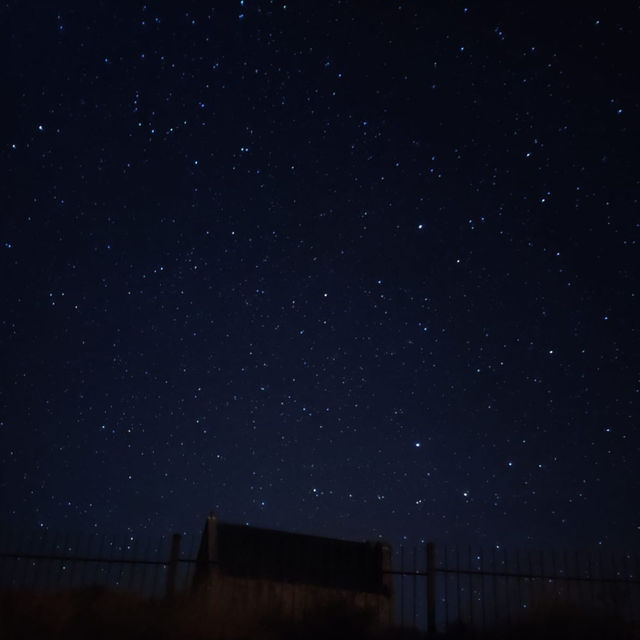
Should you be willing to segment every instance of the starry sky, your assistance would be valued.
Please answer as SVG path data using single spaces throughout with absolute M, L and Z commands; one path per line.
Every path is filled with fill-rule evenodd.
M 228 2 L 10 2 L 3 4 L 5 68 L 1 247 L 0 502 L 4 521 L 16 526 L 74 531 L 143 532 L 197 531 L 212 508 L 224 520 L 353 539 L 384 537 L 394 543 L 429 539 L 517 545 L 637 545 L 640 539 L 640 469 L 638 299 L 639 179 L 638 7 L 631 3 L 586 3 L 564 13 L 545 3 L 361 0 L 236 0 Z

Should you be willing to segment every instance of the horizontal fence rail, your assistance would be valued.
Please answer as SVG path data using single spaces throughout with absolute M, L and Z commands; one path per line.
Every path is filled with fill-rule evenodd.
M 392 565 L 384 570 L 392 587 L 389 595 L 388 623 L 394 626 L 417 629 L 430 635 L 464 628 L 481 631 L 518 626 L 534 614 L 538 618 L 560 607 L 577 615 L 598 613 L 614 616 L 630 629 L 628 637 L 640 637 L 640 557 L 636 554 L 606 551 L 534 551 L 508 550 L 501 547 L 485 549 L 429 543 L 415 547 L 399 546 L 393 550 Z M 49 592 L 98 586 L 154 599 L 190 594 L 194 587 L 194 577 L 204 564 L 198 558 L 199 536 L 164 536 L 153 540 L 129 536 L 108 536 L 100 534 L 74 536 L 47 532 L 23 533 L 0 532 L 0 592 L 22 591 Z M 296 608 L 296 590 L 291 586 L 291 612 Z M 259 564 L 260 554 L 254 554 L 251 561 Z M 282 575 L 283 582 L 296 582 Z M 260 567 L 256 565 L 255 574 L 260 575 Z M 219 564 L 207 560 L 206 566 Z

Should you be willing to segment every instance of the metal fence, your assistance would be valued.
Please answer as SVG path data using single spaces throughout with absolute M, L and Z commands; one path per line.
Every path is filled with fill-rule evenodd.
M 153 539 L 142 539 L 129 535 L 124 536 L 96 534 L 73 535 L 43 531 L 29 532 L 0 532 L 0 590 L 13 590 L 52 591 L 90 586 L 99 586 L 130 592 L 144 597 L 159 598 L 189 588 L 194 570 L 198 538 L 189 536 L 185 542 L 179 534 Z
M 395 554 L 394 587 L 398 625 L 423 629 L 433 634 L 463 628 L 485 631 L 501 627 L 510 627 L 534 615 L 540 617 L 551 611 L 566 611 L 578 615 L 585 612 L 616 618 L 637 631 L 640 627 L 640 557 L 636 554 L 602 550 L 594 551 L 518 551 L 495 547 L 489 550 L 457 546 L 428 543 L 420 547 L 399 547 Z
M 640 630 L 640 557 L 636 554 L 606 551 L 518 551 L 495 547 L 489 550 L 429 543 L 418 547 L 399 546 L 394 550 L 392 571 L 395 625 L 425 631 L 430 634 L 446 632 L 461 626 L 480 631 L 513 626 L 531 611 L 540 611 L 558 604 L 611 614 Z M 195 573 L 200 536 L 165 536 L 154 540 L 125 536 L 55 534 L 44 531 L 26 532 L 0 532 L 0 591 L 22 590 L 49 591 L 98 585 L 151 598 L 160 598 L 189 591 Z

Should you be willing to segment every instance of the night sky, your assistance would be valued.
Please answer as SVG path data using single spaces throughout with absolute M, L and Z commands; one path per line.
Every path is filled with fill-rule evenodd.
M 235 0 L 231 2 L 9 2 L 2 5 L 4 64 L 1 222 L 0 519 L 14 526 L 62 531 L 149 532 L 197 531 L 212 508 L 224 520 L 353 539 L 384 537 L 393 543 L 455 540 L 488 545 L 637 545 L 640 540 L 640 470 L 638 296 L 640 216 L 638 40 L 640 33 L 637 3 L 586 3 L 562 14 L 557 3 Z

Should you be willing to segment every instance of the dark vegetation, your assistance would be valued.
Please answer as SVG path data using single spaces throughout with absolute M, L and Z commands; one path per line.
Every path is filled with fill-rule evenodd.
M 27 592 L 8 592 L 0 595 L 0 639 L 5 640 L 249 640 L 393 640 L 397 639 L 412 640 L 424 639 L 427 635 L 416 630 L 395 628 L 383 630 L 374 628 L 372 616 L 362 611 L 353 611 L 337 603 L 320 608 L 302 619 L 293 621 L 275 616 L 226 616 L 222 610 L 205 606 L 192 597 L 168 600 L 150 600 L 98 587 L 92 587 L 46 594 Z M 640 639 L 640 628 L 625 624 L 619 619 L 601 612 L 565 605 L 551 604 L 529 612 L 507 628 L 480 633 L 461 626 L 437 637 L 445 639 L 538 640 L 569 640 Z

